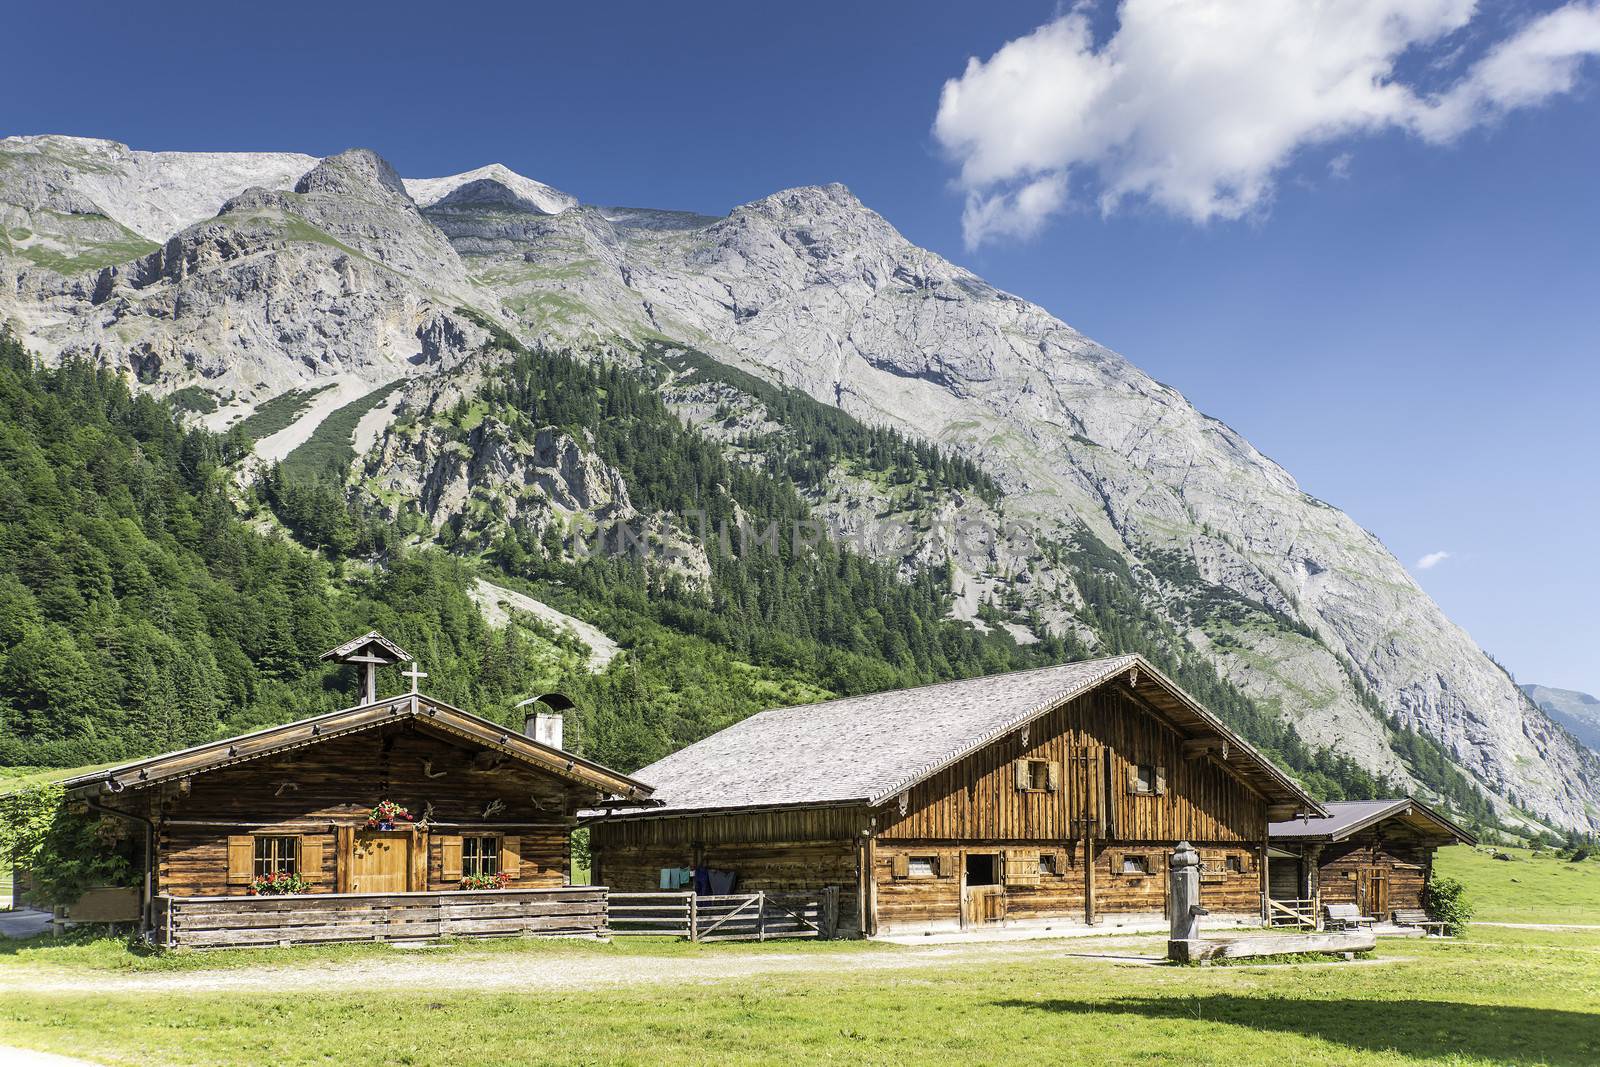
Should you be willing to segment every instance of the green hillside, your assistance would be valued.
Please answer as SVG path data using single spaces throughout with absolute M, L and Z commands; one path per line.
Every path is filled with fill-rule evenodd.
M 1044 549 L 1071 563 L 1097 648 L 1057 635 L 1023 647 L 1000 625 L 981 630 L 949 618 L 949 581 L 935 566 L 906 581 L 895 568 L 828 542 L 813 550 L 780 538 L 775 552 L 712 553 L 708 587 L 661 580 L 631 555 L 571 557 L 519 525 L 495 521 L 493 500 L 435 534 L 417 514 L 378 522 L 366 493 L 338 482 L 347 461 L 284 464 L 240 494 L 231 475 L 249 448 L 244 430 L 221 436 L 183 426 L 170 406 L 130 392 L 116 375 L 78 364 L 42 370 L 8 334 L 0 336 L 0 765 L 67 766 L 151 753 L 348 704 L 354 680 L 316 658 L 345 637 L 377 627 L 419 656 L 438 696 L 508 721 L 515 701 L 540 688 L 561 687 L 578 699 L 577 743 L 589 755 L 631 770 L 765 707 L 1127 651 L 1142 652 L 1322 796 L 1361 798 L 1393 791 L 1343 755 L 1306 746 L 1290 725 L 1243 695 L 1146 602 L 1138 578 L 1087 531 Z M 429 417 L 461 446 L 488 414 L 525 440 L 549 425 L 588 435 L 598 456 L 622 474 L 636 505 L 675 515 L 704 506 L 712 529 L 743 514 L 790 524 L 811 518 L 808 499 L 835 464 L 847 464 L 919 498 L 959 489 L 1003 505 L 998 486 L 972 465 L 767 385 L 759 399 L 800 429 L 741 441 L 735 455 L 681 423 L 660 399 L 661 374 L 687 372 L 739 388 L 744 380 L 696 355 L 653 353 L 635 371 L 525 348 L 500 334 L 500 367 L 475 399 Z M 530 621 L 491 631 L 466 593 L 479 573 L 598 625 L 626 650 L 603 674 L 590 675 L 564 637 Z M 1483 798 L 1462 781 L 1440 780 L 1467 819 L 1484 815 Z M 347 427 L 328 437 L 335 460 Z M 985 606 L 994 622 L 1007 617 L 1004 604 Z

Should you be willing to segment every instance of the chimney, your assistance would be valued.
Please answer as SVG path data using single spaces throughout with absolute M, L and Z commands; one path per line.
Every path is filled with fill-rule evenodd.
M 563 712 L 541 705 L 528 716 L 525 723 L 525 735 L 540 743 L 553 748 L 561 749 L 563 740 Z
M 550 693 L 523 701 L 518 705 L 525 710 L 524 734 L 538 743 L 561 750 L 564 743 L 564 712 L 575 705 L 570 699 L 559 693 Z

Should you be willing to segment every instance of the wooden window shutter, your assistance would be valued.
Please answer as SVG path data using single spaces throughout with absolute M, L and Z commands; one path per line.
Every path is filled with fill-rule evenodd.
M 1007 849 L 1004 856 L 1004 883 L 1008 886 L 1035 886 L 1039 885 L 1038 862 L 1038 850 L 1014 849 Z
M 1031 778 L 1027 759 L 1019 759 L 1014 762 L 1014 771 L 1015 785 L 1018 790 L 1026 790 L 1030 788 Z
M 1131 763 L 1127 765 L 1126 772 L 1127 792 L 1131 794 L 1137 794 L 1139 790 L 1138 769 L 1136 765 Z
M 1111 850 L 1107 852 L 1110 872 L 1114 875 L 1119 875 L 1123 874 L 1123 853 L 1119 850 Z
M 891 857 L 892 876 L 897 879 L 909 878 L 909 855 L 902 853 L 897 853 Z
M 458 836 L 440 836 L 441 852 L 441 879 L 445 882 L 459 882 L 462 877 L 462 838 Z
M 1167 790 L 1166 768 L 1159 765 L 1155 767 L 1155 794 L 1164 796 Z
M 228 884 L 233 885 L 248 885 L 254 878 L 255 838 L 250 835 L 230 835 L 227 840 L 228 870 Z
M 510 879 L 516 879 L 520 877 L 521 852 L 520 847 L 520 837 L 515 835 L 502 836 L 500 847 L 500 872 Z
M 1048 788 L 1052 793 L 1060 790 L 1060 762 L 1052 760 L 1048 764 L 1048 774 L 1047 776 Z
M 300 876 L 313 886 L 322 882 L 322 839 L 318 836 L 305 835 L 299 838 L 299 868 Z

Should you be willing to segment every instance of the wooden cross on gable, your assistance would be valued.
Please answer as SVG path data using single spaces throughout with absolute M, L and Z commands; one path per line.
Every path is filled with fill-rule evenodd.
M 410 668 L 405 671 L 401 672 L 403 677 L 410 679 L 411 683 L 410 693 L 414 694 L 418 694 L 420 680 L 429 677 L 428 673 L 420 670 L 419 666 L 414 661 Z

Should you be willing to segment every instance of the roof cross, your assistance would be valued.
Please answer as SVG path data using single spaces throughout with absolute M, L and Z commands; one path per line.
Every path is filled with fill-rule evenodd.
M 419 692 L 419 684 L 421 679 L 429 677 L 428 673 L 421 671 L 419 666 L 414 661 L 408 670 L 401 672 L 402 676 L 411 679 L 411 693 L 415 694 Z

